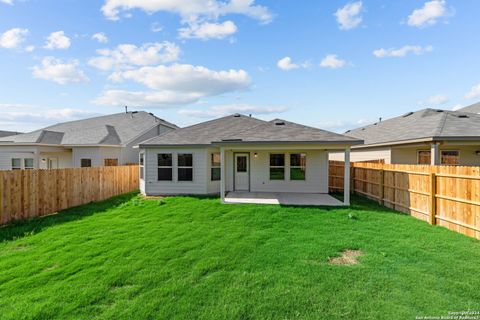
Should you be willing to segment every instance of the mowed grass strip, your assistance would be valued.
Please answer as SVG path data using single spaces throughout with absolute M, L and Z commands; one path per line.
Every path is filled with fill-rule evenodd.
M 449 311 L 480 310 L 480 242 L 439 227 L 434 227 L 405 215 L 401 215 L 363 199 L 354 197 L 352 208 L 322 208 L 240 205 L 221 205 L 217 198 L 174 197 L 161 200 L 144 200 L 135 193 L 68 210 L 57 215 L 0 228 L 0 319 L 412 319 L 418 315 L 443 315 Z M 328 258 L 340 256 L 347 249 L 362 251 L 356 265 L 331 265 Z

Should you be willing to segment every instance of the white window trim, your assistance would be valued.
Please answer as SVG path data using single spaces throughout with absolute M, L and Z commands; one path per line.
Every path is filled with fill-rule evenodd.
M 23 158 L 11 158 L 11 170 L 22 170 L 23 168 L 22 166 Z M 20 164 L 18 167 L 13 165 L 14 160 L 19 160 Z
M 139 155 L 139 168 L 140 172 L 139 177 L 141 180 L 145 180 L 145 154 L 144 152 L 140 152 Z M 141 159 L 143 160 L 143 165 L 141 160 Z
M 170 152 L 159 152 L 161 153 L 157 153 L 157 182 L 173 182 L 174 180 L 174 174 L 173 176 L 174 170 L 174 153 Z M 164 154 L 171 155 L 172 162 L 171 166 L 159 166 L 158 163 L 158 157 L 160 154 Z M 160 169 L 161 168 L 169 168 L 172 170 L 171 179 L 172 180 L 160 180 L 158 174 L 158 169 Z
M 306 171 L 307 165 L 307 153 L 305 152 L 294 152 L 288 154 L 289 162 L 289 169 L 288 167 L 289 174 L 289 181 L 299 181 L 299 182 L 308 180 L 307 179 L 307 175 Z M 293 180 L 291 177 L 291 169 L 293 168 L 304 168 L 305 170 L 305 178 L 302 180 Z M 297 154 L 304 155 L 305 157 L 305 165 L 303 166 L 295 166 L 291 165 L 291 155 L 294 155 L 292 154 Z
M 287 181 L 287 158 L 289 158 L 289 155 L 286 153 L 276 152 L 272 152 L 270 153 L 269 154 L 268 160 L 269 168 L 268 174 L 269 176 L 269 181 L 277 182 L 283 181 Z M 272 155 L 278 155 L 276 154 L 283 155 L 284 157 L 284 165 L 282 166 L 272 166 L 270 163 L 271 154 Z M 272 168 L 283 168 L 284 170 L 284 178 L 282 179 L 271 179 L 270 169 Z
M 195 178 L 194 161 L 194 153 L 190 152 L 177 152 L 176 155 L 176 182 L 179 183 L 190 183 L 194 182 Z M 181 169 L 192 169 L 192 180 L 182 180 L 182 181 L 178 179 L 178 170 Z M 178 165 L 178 161 L 179 155 L 191 155 L 192 157 L 192 165 L 190 166 L 180 166 Z
M 23 165 L 25 170 L 33 170 L 35 167 L 35 159 L 33 158 L 23 158 Z M 26 165 L 26 160 L 32 160 L 32 166 L 28 167 Z
M 210 154 L 210 181 L 213 182 L 221 181 L 221 156 L 220 152 L 213 152 L 211 153 Z M 220 169 L 220 179 L 216 180 L 211 179 L 213 178 L 212 173 L 212 169 Z M 213 156 L 214 154 L 218 154 L 220 159 L 219 165 L 217 166 L 213 165 Z

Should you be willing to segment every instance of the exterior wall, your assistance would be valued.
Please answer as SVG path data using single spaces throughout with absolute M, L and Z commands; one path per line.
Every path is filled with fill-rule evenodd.
M 11 163 L 12 165 L 12 158 L 22 158 L 22 166 L 23 164 L 23 159 L 28 158 L 35 158 L 34 162 L 35 168 L 38 168 L 38 160 L 36 156 L 37 147 L 20 146 L 0 146 L 0 170 L 11 170 L 12 168 Z
M 48 159 L 53 158 L 57 159 L 58 169 L 65 168 L 71 168 L 73 165 L 72 153 L 73 152 L 70 151 L 66 152 L 40 152 L 40 156 L 39 167 L 41 169 L 45 169 L 49 168 L 47 163 Z
M 139 149 L 135 147 L 140 143 L 154 137 L 167 132 L 175 130 L 171 128 L 163 125 L 159 125 L 151 129 L 128 143 L 122 150 L 121 155 L 121 159 L 119 159 L 119 164 L 138 164 L 139 154 Z
M 196 194 L 200 195 L 208 193 L 207 186 L 207 179 L 209 179 L 207 172 L 207 149 L 203 148 L 148 148 L 140 150 L 145 153 L 145 169 L 144 190 L 141 192 L 146 195 L 167 195 L 190 194 Z M 177 181 L 177 153 L 191 153 L 193 156 L 193 181 L 189 182 Z M 173 158 L 172 181 L 158 181 L 157 153 L 172 153 Z
M 359 149 L 351 149 L 350 157 L 352 162 L 360 162 L 383 159 L 386 164 L 390 164 L 392 160 L 392 153 L 390 148 L 386 148 L 373 148 L 369 150 Z M 333 152 L 329 154 L 329 160 L 340 161 L 344 161 L 344 152 Z
M 119 147 L 73 147 L 73 167 L 81 167 L 81 159 L 91 159 L 92 167 L 104 166 L 104 159 L 118 159 L 120 165 L 121 163 L 121 148 Z
M 256 151 L 258 157 L 254 158 L 254 152 L 250 152 L 250 192 L 286 192 L 309 193 L 328 193 L 328 152 L 321 150 L 298 150 L 293 151 L 283 150 L 273 150 L 263 151 Z M 306 153 L 306 181 L 290 181 L 290 153 Z M 281 181 L 277 180 L 271 181 L 269 177 L 270 168 L 269 165 L 270 153 L 281 153 L 285 154 L 285 180 Z M 226 162 L 227 168 L 230 167 L 230 172 L 229 177 L 233 177 L 234 167 L 233 152 Z M 230 181 L 230 188 L 226 190 L 233 190 L 233 181 Z
M 480 166 L 480 156 L 476 156 L 476 151 L 480 150 L 480 146 L 468 146 L 440 145 L 440 152 L 444 150 L 459 150 L 459 164 L 465 166 Z M 392 164 L 417 164 L 417 152 L 421 150 L 430 150 L 430 146 L 425 144 L 425 147 L 419 146 L 407 148 L 405 147 L 392 148 Z
M 211 178 L 211 167 L 212 169 L 211 162 L 211 154 L 214 153 L 220 153 L 220 149 L 218 148 L 209 148 L 206 153 L 207 169 L 207 193 L 210 194 L 220 194 L 220 181 L 212 181 Z

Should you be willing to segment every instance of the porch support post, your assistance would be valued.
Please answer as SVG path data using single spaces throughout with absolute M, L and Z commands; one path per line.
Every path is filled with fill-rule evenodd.
M 432 143 L 431 146 L 431 165 L 440 165 L 440 155 L 439 144 L 437 143 Z
M 344 205 L 349 206 L 350 204 L 350 147 L 346 147 L 344 153 L 345 157 L 344 168 Z
M 225 171 L 225 152 L 224 147 L 222 147 L 220 148 L 221 158 L 221 165 L 220 184 L 220 188 L 221 202 L 224 203 L 225 201 L 225 180 L 226 176 Z

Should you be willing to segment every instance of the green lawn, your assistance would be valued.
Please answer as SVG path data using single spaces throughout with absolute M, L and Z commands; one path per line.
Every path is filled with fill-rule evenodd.
M 134 193 L 107 201 L 68 210 L 60 214 L 0 229 L 0 319 L 319 319 L 413 319 L 418 315 L 445 315 L 449 311 L 480 310 L 480 242 L 439 227 L 434 227 L 408 216 L 394 213 L 369 201 L 354 197 L 352 208 L 312 208 L 246 205 L 221 205 L 217 199 L 180 197 L 157 200 L 143 200 Z M 346 266 L 330 265 L 327 258 L 339 255 L 343 249 L 360 249 L 363 253 L 357 265 Z

